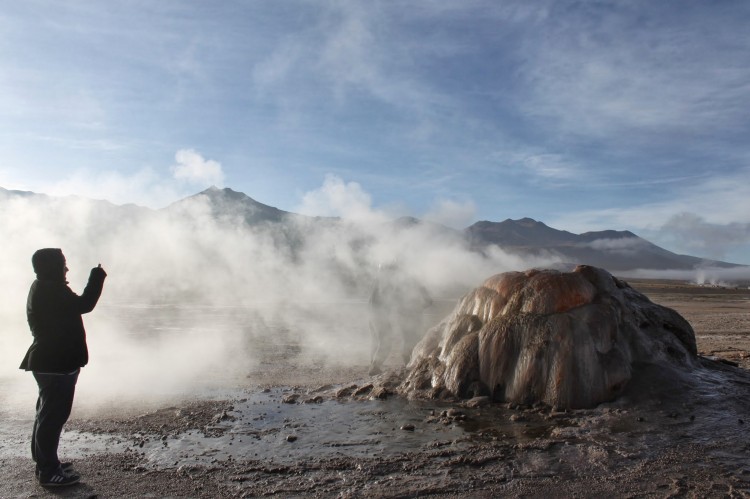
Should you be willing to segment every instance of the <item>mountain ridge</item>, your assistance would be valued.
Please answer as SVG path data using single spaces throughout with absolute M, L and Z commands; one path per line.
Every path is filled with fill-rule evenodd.
M 581 263 L 602 267 L 612 271 L 643 269 L 665 270 L 669 269 L 692 270 L 704 267 L 733 268 L 742 265 L 674 253 L 658 246 L 629 231 L 608 230 L 594 231 L 577 234 L 547 226 L 545 223 L 527 217 L 515 220 L 509 218 L 499 222 L 481 220 L 461 230 L 407 216 L 391 220 L 394 227 L 404 231 L 419 226 L 428 226 L 440 231 L 461 237 L 471 250 L 483 253 L 489 251 L 492 246 L 496 246 L 510 253 L 520 255 L 549 256 L 566 263 L 574 264 Z M 284 232 L 286 225 L 301 221 L 313 231 L 317 223 L 331 224 L 341 220 L 335 217 L 313 217 L 286 211 L 264 204 L 239 191 L 212 186 L 207 189 L 174 202 L 166 207 L 155 210 L 131 204 L 118 205 L 102 200 L 90 200 L 99 203 L 107 203 L 107 211 L 117 211 L 118 207 L 131 212 L 137 207 L 140 212 L 150 211 L 156 213 L 179 214 L 183 216 L 192 216 L 189 208 L 194 201 L 202 200 L 208 208 L 210 216 L 215 219 L 241 220 L 246 226 L 280 226 Z M 0 187 L 0 201 L 16 197 L 65 200 L 65 198 L 30 192 L 8 190 Z M 82 199 L 76 196 L 70 199 Z

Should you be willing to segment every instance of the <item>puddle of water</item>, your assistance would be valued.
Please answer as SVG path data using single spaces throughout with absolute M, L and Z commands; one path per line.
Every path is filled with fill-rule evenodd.
M 472 434 L 473 438 L 493 438 L 518 442 L 550 437 L 552 429 L 570 424 L 567 419 L 547 419 L 538 414 L 512 411 L 501 405 L 493 405 L 477 410 L 467 410 L 466 412 L 469 418 L 458 423 L 464 430 Z M 511 418 L 519 418 L 515 420 Z
M 133 450 L 143 454 L 154 467 L 169 468 L 189 464 L 209 466 L 218 462 L 230 460 L 262 460 L 267 463 L 287 464 L 304 460 L 344 457 L 353 458 L 387 457 L 438 448 L 457 450 L 465 449 L 475 441 L 495 439 L 510 443 L 524 442 L 549 436 L 553 429 L 569 422 L 543 419 L 540 415 L 526 414 L 522 420 L 514 421 L 510 419 L 515 412 L 498 405 L 477 409 L 461 409 L 467 418 L 452 420 L 439 416 L 453 406 L 433 402 L 411 401 L 397 397 L 374 401 L 330 400 L 319 403 L 283 403 L 283 398 L 293 392 L 286 387 L 248 393 L 244 391 L 225 391 L 226 399 L 235 400 L 230 416 L 234 418 L 215 423 L 204 431 L 194 430 L 168 437 L 157 435 L 130 436 L 67 431 L 63 433 L 60 447 L 66 458 L 74 459 L 100 453 Z M 30 420 L 6 419 L 0 427 L 0 456 L 28 457 Z
M 460 447 L 466 436 L 465 430 L 457 425 L 446 425 L 424 422 L 436 407 L 397 398 L 374 401 L 327 401 L 320 403 L 286 404 L 281 401 L 285 393 L 280 389 L 248 395 L 246 400 L 234 404 L 233 415 L 236 421 L 224 421 L 215 425 L 215 429 L 222 430 L 221 437 L 206 437 L 201 431 L 191 431 L 176 438 L 145 443 L 142 451 L 152 463 L 161 467 L 174 466 L 187 460 L 197 464 L 207 464 L 228 459 L 241 460 L 262 459 L 269 462 L 287 463 L 297 461 L 301 458 L 364 457 L 389 456 L 418 450 L 437 441 L 444 441 Z M 413 425 L 413 430 L 401 429 Z
M 411 401 L 397 397 L 370 401 L 342 401 L 332 400 L 319 403 L 285 404 L 281 401 L 290 391 L 279 388 L 249 395 L 233 404 L 235 421 L 226 420 L 214 425 L 210 430 L 219 430 L 219 436 L 208 437 L 201 431 L 192 431 L 164 440 L 154 438 L 144 444 L 141 450 L 152 464 L 159 467 L 175 467 L 186 463 L 206 465 L 228 460 L 261 460 L 265 462 L 287 464 L 304 460 L 342 457 L 355 458 L 387 457 L 438 448 L 465 449 L 477 441 L 499 440 L 511 444 L 549 437 L 553 429 L 571 424 L 568 419 L 548 420 L 538 414 L 525 414 L 521 420 L 513 421 L 510 416 L 517 413 L 499 405 L 478 409 L 461 409 L 466 418 L 453 420 L 439 416 L 455 406 L 423 401 Z

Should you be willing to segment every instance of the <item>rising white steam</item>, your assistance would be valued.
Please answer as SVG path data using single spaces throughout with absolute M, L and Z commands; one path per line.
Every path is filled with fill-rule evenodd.
M 731 288 L 740 287 L 748 287 L 750 284 L 750 267 L 744 267 L 720 268 L 715 267 L 706 267 L 692 270 L 684 269 L 667 269 L 663 270 L 645 269 L 636 269 L 617 273 L 624 278 L 637 278 L 660 279 L 676 280 L 688 282 L 700 285 L 712 285 Z
M 476 205 L 471 201 L 458 202 L 451 200 L 441 200 L 433 206 L 429 212 L 424 215 L 425 220 L 430 221 L 454 228 L 462 228 L 470 226 L 476 219 Z
M 373 210 L 371 206 L 371 197 L 358 182 L 345 182 L 340 178 L 331 174 L 327 175 L 321 188 L 307 193 L 302 197 L 302 202 L 297 211 L 302 214 L 312 216 L 318 216 L 341 217 L 349 221 L 362 222 L 383 222 L 387 220 L 382 214 Z
M 29 258 L 41 247 L 62 247 L 68 261 L 70 287 L 81 293 L 91 267 L 101 263 L 109 274 L 99 306 L 85 318 L 91 358 L 79 381 L 80 402 L 138 399 L 204 386 L 216 380 L 240 380 L 249 372 L 263 369 L 268 352 L 286 349 L 297 363 L 367 365 L 369 343 L 365 303 L 379 262 L 398 260 L 404 270 L 420 281 L 435 298 L 457 299 L 462 292 L 494 273 L 549 263 L 542 261 L 526 261 L 494 249 L 484 256 L 468 250 L 456 231 L 430 223 L 397 223 L 371 207 L 369 195 L 358 185 L 328 176 L 321 188 L 304 196 L 302 202 L 309 213 L 342 215 L 341 219 L 294 217 L 282 224 L 247 225 L 244 213 L 225 204 L 219 213 L 206 195 L 195 196 L 160 211 L 84 199 L 37 196 L 0 196 L 1 279 L 5 291 L 0 310 L 4 333 L 0 338 L 0 382 L 9 387 L 20 382 L 22 391 L 4 390 L 0 403 L 10 403 L 17 392 L 25 404 L 35 396 L 32 376 L 16 369 L 32 339 L 25 318 L 25 299 L 34 276 Z M 212 163 L 184 150 L 177 158 L 182 166 Z

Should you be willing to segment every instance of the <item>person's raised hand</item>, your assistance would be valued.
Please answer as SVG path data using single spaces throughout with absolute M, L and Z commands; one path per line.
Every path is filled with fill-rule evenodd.
M 100 262 L 97 267 L 93 268 L 91 272 L 92 275 L 98 275 L 102 277 L 103 278 L 107 276 L 106 272 L 102 267 Z

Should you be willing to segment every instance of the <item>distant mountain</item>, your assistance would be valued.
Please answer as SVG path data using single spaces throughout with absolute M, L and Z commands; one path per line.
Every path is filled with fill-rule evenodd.
M 163 210 L 169 212 L 178 212 L 186 210 L 189 205 L 197 200 L 206 201 L 214 218 L 227 217 L 241 217 L 249 225 L 272 222 L 282 222 L 286 217 L 296 215 L 261 203 L 242 193 L 228 188 L 220 189 L 213 186 L 201 192 L 175 202 Z
M 540 248 L 555 245 L 562 245 L 576 242 L 579 236 L 572 233 L 551 228 L 541 222 L 528 218 L 517 220 L 506 219 L 502 222 L 480 221 L 465 229 L 465 233 L 469 242 L 474 246 L 482 246 L 488 244 L 495 244 L 502 247 L 527 248 Z
M 28 191 L 10 190 L 0 187 L 0 199 L 9 199 L 12 197 L 22 197 L 47 196 L 43 194 L 38 194 Z
M 109 201 L 86 198 L 79 196 L 52 196 L 45 194 L 28 191 L 10 190 L 0 187 L 0 203 L 15 200 L 24 200 L 38 207 L 45 207 L 53 211 L 57 208 L 56 207 L 76 204 L 87 205 L 96 216 L 92 218 L 100 219 L 104 219 L 110 216 L 116 216 L 122 220 L 131 220 L 154 213 L 151 209 L 130 203 L 123 205 L 117 205 Z
M 608 230 L 576 234 L 550 227 L 542 222 L 529 218 L 499 222 L 481 221 L 461 231 L 411 217 L 402 217 L 391 221 L 392 227 L 398 230 L 410 230 L 418 227 L 428 229 L 431 235 L 439 235 L 449 238 L 463 237 L 471 249 L 482 252 L 490 246 L 495 245 L 510 253 L 552 257 L 559 260 L 564 264 L 587 264 L 605 268 L 611 271 L 642 269 L 662 270 L 667 269 L 690 270 L 703 267 L 733 267 L 738 265 L 674 253 L 657 246 L 629 231 Z M 285 232 L 288 241 L 294 241 L 296 245 L 303 236 L 296 232 L 290 232 L 287 221 L 305 222 L 311 230 L 324 226 L 329 227 L 336 222 L 337 218 L 307 217 L 265 205 L 240 192 L 228 188 L 220 189 L 212 187 L 202 192 L 177 202 L 166 209 L 173 210 L 196 198 L 203 197 L 208 201 L 214 217 L 241 216 L 248 225 L 275 224 Z
M 402 217 L 389 222 L 391 229 L 400 232 L 420 229 L 434 239 L 436 243 L 463 241 L 474 251 L 485 253 L 492 246 L 498 246 L 508 253 L 546 257 L 567 264 L 587 264 L 605 268 L 613 272 L 640 269 L 663 270 L 669 269 L 690 270 L 708 267 L 732 268 L 740 265 L 674 253 L 659 247 L 629 231 L 607 230 L 577 234 L 553 228 L 531 218 L 515 220 L 507 219 L 501 222 L 480 221 L 461 231 L 411 217 Z M 211 187 L 201 192 L 178 201 L 161 210 L 152 210 L 134 205 L 117 206 L 106 201 L 86 200 L 94 205 L 98 216 L 91 223 L 104 226 L 116 217 L 124 220 L 163 215 L 189 217 L 205 214 L 206 207 L 211 218 L 232 223 L 241 221 L 249 227 L 264 227 L 278 243 L 289 246 L 293 251 L 302 247 L 307 239 L 325 230 L 354 230 L 351 225 L 340 224 L 337 217 L 310 217 L 281 210 L 261 203 L 243 193 L 227 188 Z M 72 196 L 59 198 L 31 192 L 7 190 L 0 187 L 0 203 L 15 199 L 24 199 L 45 204 L 55 209 L 56 204 L 81 202 L 82 198 Z M 355 244 L 367 245 L 370 238 L 363 234 Z M 195 206 L 204 211 L 195 211 Z
M 521 254 L 547 255 L 559 258 L 565 263 L 581 263 L 605 268 L 611 271 L 619 271 L 639 269 L 675 269 L 690 270 L 703 267 L 734 267 L 739 265 L 674 253 L 657 246 L 629 231 L 607 230 L 577 234 L 552 228 L 541 222 L 528 218 L 517 220 L 508 219 L 502 222 L 481 221 L 465 229 L 466 238 L 473 249 L 482 251 L 491 245 L 496 245 L 512 253 Z

